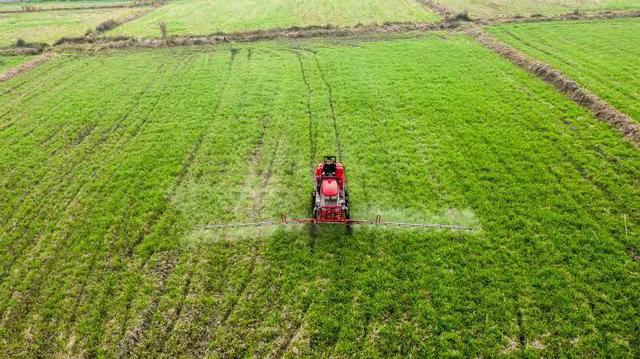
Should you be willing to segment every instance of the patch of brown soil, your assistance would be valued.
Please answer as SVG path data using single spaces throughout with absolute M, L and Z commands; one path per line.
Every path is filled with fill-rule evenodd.
M 9 80 L 40 65 L 53 58 L 58 55 L 52 52 L 47 52 L 29 61 L 18 66 L 8 70 L 0 75 L 0 82 L 8 81 Z
M 621 134 L 636 146 L 640 146 L 640 125 L 634 122 L 626 115 L 620 112 L 612 106 L 594 94 L 585 89 L 561 73 L 545 63 L 534 60 L 515 49 L 494 39 L 486 33 L 478 29 L 466 32 L 487 48 L 504 57 L 516 65 L 535 75 L 546 82 L 552 85 L 567 97 L 579 105 L 586 108 L 590 111 L 599 119 L 609 123 L 615 127 Z

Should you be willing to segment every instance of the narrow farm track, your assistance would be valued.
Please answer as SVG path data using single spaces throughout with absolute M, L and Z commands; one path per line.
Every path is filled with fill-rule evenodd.
M 39 56 L 25 63 L 21 64 L 15 68 L 6 71 L 0 75 L 0 82 L 8 81 L 10 79 L 36 67 L 50 60 L 56 56 L 56 53 L 50 52 Z
M 31 100 L 48 101 L 48 99 L 38 97 L 38 89 L 42 85 L 35 81 L 34 82 L 32 77 L 28 77 L 21 82 L 9 88 L 3 92 L 3 97 L 9 100 L 13 100 L 13 102 L 2 103 L 7 109 L 0 114 L 0 119 L 4 119 L 10 114 L 16 112 L 16 105 Z M 60 87 L 53 88 L 54 90 L 63 89 L 69 84 L 63 81 L 57 81 L 72 75 L 75 66 L 77 69 L 82 67 L 83 62 L 79 61 L 72 61 L 72 56 L 65 59 L 58 59 L 57 62 L 59 66 L 46 66 L 47 68 L 42 71 L 34 71 L 39 75 L 44 77 L 48 76 L 52 72 L 60 75 L 61 77 L 53 78 Z M 18 95 L 15 94 L 24 84 L 30 84 L 34 86 L 26 89 Z M 54 72 L 59 69 L 65 71 Z M 67 63 L 71 66 L 66 66 Z

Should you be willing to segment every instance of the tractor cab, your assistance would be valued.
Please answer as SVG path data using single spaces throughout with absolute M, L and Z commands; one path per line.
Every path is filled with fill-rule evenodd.
M 326 156 L 323 162 L 316 167 L 314 179 L 315 185 L 315 189 L 312 195 L 312 210 L 314 220 L 321 223 L 326 222 L 341 223 L 345 223 L 349 217 L 348 206 L 348 195 L 345 186 L 345 171 L 343 165 L 336 161 L 336 156 Z

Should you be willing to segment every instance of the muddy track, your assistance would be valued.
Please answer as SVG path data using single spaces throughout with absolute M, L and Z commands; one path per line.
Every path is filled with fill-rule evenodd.
M 9 80 L 21 74 L 39 66 L 52 59 L 58 55 L 53 52 L 47 52 L 25 63 L 21 64 L 14 68 L 6 71 L 0 75 L 0 82 L 4 82 Z
M 316 160 L 317 150 L 317 130 L 315 125 L 314 127 L 314 122 L 312 108 L 311 104 L 312 102 L 312 89 L 305 72 L 302 55 L 297 52 L 296 51 L 296 55 L 300 66 L 301 75 L 304 83 L 307 90 L 307 98 L 306 103 L 308 118 L 309 137 L 310 155 L 310 168 L 314 168 Z
M 606 102 L 584 88 L 547 64 L 533 59 L 513 48 L 492 38 L 490 35 L 480 30 L 471 30 L 466 32 L 485 47 L 502 56 L 521 68 L 536 76 L 554 87 L 572 101 L 588 110 L 601 120 L 609 123 L 614 127 L 627 139 L 637 147 L 640 147 L 640 125 L 634 122 L 626 115 L 622 113 Z
M 318 69 L 320 73 L 322 81 L 327 89 L 327 95 L 331 113 L 332 117 L 332 123 L 334 131 L 334 135 L 336 146 L 338 153 L 338 160 L 341 161 L 343 160 L 343 151 L 339 133 L 338 124 L 336 115 L 335 110 L 334 99 L 332 87 L 326 78 L 319 61 L 318 57 L 314 53 L 313 57 L 316 63 Z

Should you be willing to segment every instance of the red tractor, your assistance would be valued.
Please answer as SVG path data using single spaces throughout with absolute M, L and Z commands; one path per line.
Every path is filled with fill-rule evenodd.
M 345 170 L 343 165 L 337 162 L 335 156 L 326 156 L 323 162 L 318 165 L 315 169 L 314 178 L 314 190 L 311 196 L 311 211 L 312 215 L 311 228 L 312 232 L 315 232 L 317 223 L 344 223 L 348 232 L 351 231 L 351 221 L 349 209 L 349 198 L 345 180 Z

